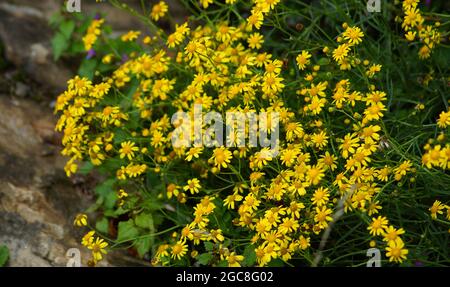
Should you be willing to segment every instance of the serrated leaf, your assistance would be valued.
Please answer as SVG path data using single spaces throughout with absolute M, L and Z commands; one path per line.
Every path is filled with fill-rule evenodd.
M 146 238 L 141 238 L 135 241 L 135 247 L 138 253 L 141 258 L 150 250 L 151 242 L 151 238 L 149 237 L 144 237 Z
M 67 38 L 60 32 L 59 32 L 55 34 L 55 35 L 51 40 L 52 49 L 54 58 L 55 61 L 59 59 L 62 54 L 68 47 L 69 46 Z
M 49 19 L 49 25 L 54 27 L 56 26 L 64 20 L 64 17 L 60 14 L 62 13 L 57 12 L 53 14 L 52 14 Z
M 228 262 L 225 260 L 220 261 L 217 265 L 217 267 L 228 267 Z
M 209 253 L 204 253 L 202 254 L 201 254 L 196 258 L 198 263 L 201 265 L 208 265 L 208 264 L 211 260 L 213 257 L 213 255 Z
M 85 175 L 89 173 L 94 167 L 94 165 L 89 161 L 90 162 L 85 162 L 80 168 L 78 172 L 79 172 L 79 174 Z
M 317 61 L 318 65 L 325 66 L 323 65 L 328 65 L 330 62 L 331 61 L 327 58 L 321 58 Z
M 139 232 L 137 228 L 136 228 L 132 219 L 129 220 L 125 222 L 120 222 L 118 225 L 118 234 L 117 241 L 121 242 L 133 239 L 139 235 Z
M 208 251 L 212 251 L 214 248 L 214 244 L 210 242 L 206 242 L 208 241 L 204 242 L 205 249 Z
M 255 264 L 256 260 L 256 255 L 253 244 L 246 247 L 243 254 L 244 258 L 243 262 L 242 260 L 242 265 L 245 266 L 252 266 Z
M 95 71 L 96 65 L 97 67 L 97 63 L 96 59 L 84 59 L 81 64 L 78 71 L 78 75 L 80 75 L 80 77 L 86 77 L 91 80 L 93 79 Z
M 69 20 L 67 21 L 62 22 L 59 28 L 59 31 L 64 35 L 66 39 L 70 39 L 71 36 L 73 32 L 75 27 L 75 23 L 72 21 Z
M 153 229 L 153 219 L 151 214 L 147 213 L 141 213 L 135 218 L 135 222 L 136 226 L 147 229 Z
M 0 246 L 0 267 L 5 266 L 9 258 L 9 252 L 8 248 L 4 245 Z
M 96 194 L 98 194 L 103 200 L 103 204 L 105 208 L 110 209 L 114 207 L 117 200 L 117 195 L 113 188 L 114 185 L 116 180 L 114 179 L 108 179 L 101 184 L 96 187 L 95 190 Z
M 103 218 L 97 221 L 95 226 L 97 230 L 103 233 L 108 233 L 109 225 L 108 219 L 105 217 L 103 217 Z
M 270 267 L 283 267 L 285 266 L 284 262 L 280 259 L 276 258 L 278 259 L 275 259 L 269 262 L 267 266 Z

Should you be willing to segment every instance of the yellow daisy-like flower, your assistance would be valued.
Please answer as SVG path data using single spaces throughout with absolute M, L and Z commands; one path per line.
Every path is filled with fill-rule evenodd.
M 193 179 L 188 180 L 187 185 L 186 185 L 182 188 L 186 191 L 190 190 L 191 194 L 198 193 L 201 187 L 200 182 L 197 178 L 193 178 Z
M 231 252 L 226 258 L 226 261 L 228 261 L 228 267 L 241 267 L 240 262 L 244 260 L 244 256 L 240 255 L 236 255 L 236 253 L 235 252 Z
M 179 241 L 171 247 L 171 257 L 178 260 L 182 258 L 187 253 L 188 249 L 187 245 L 186 245 L 185 241 Z
M 307 51 L 303 51 L 296 57 L 296 61 L 298 66 L 300 70 L 304 70 L 306 67 L 310 62 L 311 54 Z
M 121 143 L 121 148 L 119 151 L 120 155 L 120 159 L 121 158 L 127 157 L 130 161 L 135 155 L 134 152 L 138 151 L 139 149 L 136 145 L 135 147 L 135 143 L 130 141 L 126 141 Z
M 161 18 L 164 17 L 168 10 L 168 6 L 164 1 L 160 1 L 159 3 L 154 5 L 152 8 L 150 15 L 150 16 L 153 20 L 157 21 Z
M 213 155 L 211 158 L 211 159 L 214 163 L 215 166 L 220 169 L 221 167 L 226 168 L 228 167 L 228 163 L 229 164 L 232 157 L 232 153 L 224 147 L 219 147 L 214 150 Z
M 133 41 L 137 39 L 141 33 L 140 31 L 130 31 L 125 34 L 121 36 L 121 40 L 124 42 L 129 42 Z
M 349 27 L 344 31 L 343 36 L 345 40 L 347 40 L 350 45 L 354 45 L 358 44 L 362 42 L 362 38 L 364 35 L 364 34 L 359 27 Z
M 262 47 L 262 43 L 264 42 L 263 37 L 261 34 L 257 33 L 254 33 L 250 35 L 247 40 L 248 43 L 250 48 L 254 49 L 258 49 Z
M 386 217 L 380 216 L 376 217 L 378 218 L 372 218 L 372 222 L 367 229 L 368 229 L 370 234 L 375 236 L 376 235 L 382 235 L 387 227 L 388 223 L 389 223 Z
M 398 238 L 394 241 L 389 241 L 388 243 L 388 247 L 386 247 L 386 255 L 389 259 L 389 262 L 393 262 L 392 261 L 400 263 L 407 258 L 406 257 L 407 253 L 408 255 L 408 250 L 404 248 L 404 244 L 402 240 Z
M 77 214 L 76 218 L 75 216 L 74 225 L 75 225 L 79 227 L 86 226 L 87 224 L 87 220 L 88 218 L 86 214 L 79 213 L 81 214 Z
M 333 59 L 337 62 L 339 62 L 343 60 L 347 57 L 348 53 L 350 50 L 348 44 L 342 44 L 337 47 L 337 48 L 333 50 Z
M 102 238 L 97 237 L 96 240 L 91 243 L 88 247 L 88 249 L 92 250 L 92 255 L 95 262 L 102 260 L 103 256 L 103 254 L 107 254 L 107 252 L 105 249 L 108 245 L 107 241 L 106 243 Z

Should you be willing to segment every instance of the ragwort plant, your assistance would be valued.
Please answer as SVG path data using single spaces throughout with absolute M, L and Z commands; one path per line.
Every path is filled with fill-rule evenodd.
M 150 32 L 131 31 L 117 38 L 112 37 L 104 19 L 97 15 L 79 41 L 87 53 L 77 76 L 68 81 L 68 88 L 56 101 L 55 110 L 60 116 L 56 129 L 63 133 L 63 154 L 69 158 L 65 168 L 67 175 L 99 171 L 104 181 L 95 189 L 99 200 L 87 211 L 99 215 L 94 227 L 83 212 L 73 222 L 78 226 L 90 226 L 90 231 L 82 238 L 82 244 L 92 250 L 91 265 L 101 260 L 110 248 L 133 248 L 141 257 L 150 253 L 153 265 L 172 266 L 206 265 L 231 266 L 365 265 L 367 248 L 376 246 L 384 251 L 383 264 L 448 264 L 448 232 L 441 227 L 450 225 L 449 206 L 435 198 L 449 202 L 449 144 L 432 145 L 438 128 L 444 129 L 437 139 L 439 143 L 448 138 L 449 112 L 442 111 L 436 126 L 433 114 L 448 106 L 446 98 L 439 100 L 448 82 L 448 68 L 432 62 L 435 55 L 441 56 L 441 28 L 449 24 L 425 25 L 417 1 L 404 1 L 395 5 L 387 4 L 382 16 L 368 15 L 360 1 L 310 1 L 211 1 L 181 1 L 192 15 L 185 23 L 172 23 L 168 5 L 162 1 L 149 7 L 142 1 L 142 13 L 116 0 L 109 3 L 128 11 L 146 23 Z M 206 112 L 216 111 L 224 117 L 228 112 L 278 113 L 280 121 L 258 126 L 260 132 L 272 133 L 275 124 L 280 126 L 279 153 L 273 156 L 268 148 L 226 145 L 211 148 L 203 146 L 174 146 L 171 138 L 180 122 L 170 120 L 180 110 L 192 116 L 196 105 Z M 438 92 L 431 98 L 401 96 L 411 87 L 403 69 L 427 75 L 415 81 L 423 94 L 433 85 Z M 165 32 L 156 24 L 169 18 L 172 30 Z M 203 135 L 210 126 L 203 124 L 201 130 Z M 227 143 L 235 141 L 235 137 L 226 137 Z M 421 48 L 407 42 L 421 42 Z M 197 135 L 189 131 L 191 140 Z

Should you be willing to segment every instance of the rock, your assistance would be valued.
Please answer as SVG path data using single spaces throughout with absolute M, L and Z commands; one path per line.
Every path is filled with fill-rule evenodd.
M 20 97 L 24 97 L 28 95 L 30 88 L 25 84 L 21 82 L 17 82 L 16 85 L 15 90 L 15 94 Z
M 22 12 L 25 11 L 35 11 L 33 10 L 25 10 L 21 7 L 6 3 L 1 3 L 0 8 L 0 40 L 4 46 L 6 59 L 29 75 L 34 80 L 50 88 L 54 91 L 64 91 L 66 80 L 72 76 L 72 72 L 61 64 L 53 61 L 51 57 L 50 46 L 50 42 L 52 31 L 48 26 L 45 18 L 41 18 L 39 13 Z
M 71 248 L 76 248 L 80 253 L 82 266 L 86 266 L 90 255 L 89 251 L 80 244 L 81 238 L 88 229 L 78 229 L 73 226 L 73 220 L 76 214 L 83 211 L 93 203 L 93 199 L 78 191 L 80 183 L 74 184 L 66 178 L 63 169 L 65 161 L 57 152 L 44 157 L 40 154 L 45 147 L 61 148 L 49 144 L 45 139 L 52 136 L 49 128 L 54 127 L 56 121 L 47 105 L 39 105 L 29 99 L 11 98 L 0 94 L 0 244 L 5 244 L 10 252 L 9 266 L 65 266 L 69 260 L 65 253 Z M 121 264 L 138 265 L 140 261 L 129 256 L 124 252 L 114 251 L 100 266 L 110 266 L 117 262 Z

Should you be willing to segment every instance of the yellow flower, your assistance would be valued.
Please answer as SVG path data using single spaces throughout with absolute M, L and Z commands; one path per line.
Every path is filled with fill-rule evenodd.
M 314 220 L 321 228 L 325 228 L 328 226 L 328 222 L 333 220 L 330 214 L 332 214 L 332 210 L 326 207 L 327 206 L 322 206 L 320 207 L 316 207 L 315 209 L 315 213 Z
M 315 147 L 320 149 L 326 146 L 328 142 L 328 137 L 326 133 L 327 132 L 321 131 L 320 133 L 316 133 L 311 136 L 311 140 L 313 144 L 314 142 Z
M 416 31 L 407 31 L 409 32 L 405 34 L 405 38 L 409 41 L 411 42 L 414 41 L 414 40 L 416 36 Z
M 121 148 L 119 151 L 120 155 L 120 159 L 121 158 L 127 157 L 130 161 L 135 155 L 134 152 L 139 150 L 139 149 L 136 145 L 135 147 L 135 143 L 130 141 L 126 141 L 121 143 Z
M 333 51 L 333 59 L 337 62 L 341 61 L 346 58 L 350 49 L 349 48 L 348 44 L 341 44 L 334 50 Z
M 159 3 L 154 5 L 152 8 L 150 15 L 150 16 L 153 20 L 157 21 L 165 15 L 168 10 L 168 6 L 164 1 L 160 1 Z
M 377 217 L 379 218 L 372 218 L 372 221 L 368 228 L 370 234 L 375 236 L 376 235 L 383 235 L 384 233 L 385 228 L 386 230 L 388 223 L 388 219 L 387 221 L 386 217 L 380 216 Z
M 235 252 L 231 252 L 226 258 L 226 259 L 228 262 L 228 267 L 241 267 L 240 262 L 244 260 L 244 256 L 240 255 L 236 255 L 236 253 Z
M 254 9 L 253 9 L 251 14 L 247 19 L 248 26 L 251 28 L 254 27 L 259 30 L 263 22 L 264 18 L 263 13 Z
M 125 34 L 121 36 L 121 40 L 124 42 L 130 42 L 136 40 L 141 33 L 140 31 L 130 31 Z
M 437 121 L 438 126 L 441 128 L 447 128 L 445 127 L 450 126 L 450 110 L 447 112 L 442 111 L 439 116 L 439 119 Z
M 179 241 L 171 247 L 171 256 L 172 258 L 180 260 L 186 254 L 188 250 L 188 248 L 185 242 L 186 241 Z
M 203 149 L 202 147 L 192 147 L 194 148 L 190 148 L 188 152 L 187 151 L 185 160 L 188 161 L 192 161 L 193 158 L 199 158 L 199 155 L 202 153 Z
M 441 211 L 445 208 L 445 204 L 444 206 L 441 201 L 437 200 L 435 200 L 433 204 L 429 209 L 431 216 L 433 219 L 437 219 L 437 215 L 439 214 L 443 214 L 443 211 Z
M 87 218 L 88 218 L 86 214 L 80 214 L 82 213 L 78 214 L 77 213 L 77 217 L 76 215 L 74 222 L 74 226 L 75 225 L 79 227 L 88 225 L 87 224 Z
M 321 206 L 326 204 L 328 202 L 329 198 L 328 188 L 319 187 L 314 193 L 311 199 L 312 203 L 317 206 Z
M 396 229 L 392 226 L 390 226 L 386 228 L 384 233 L 383 236 L 383 241 L 388 241 L 386 242 L 395 241 L 399 238 L 400 235 L 405 233 L 405 232 L 402 228 L 398 229 Z
M 389 241 L 388 243 L 388 247 L 386 247 L 386 255 L 389 259 L 389 262 L 393 262 L 392 261 L 400 263 L 407 258 L 406 257 L 407 253 L 408 255 L 408 250 L 404 248 L 404 244 L 402 240 L 398 238 L 394 241 Z
M 225 198 L 223 202 L 224 206 L 225 206 L 230 209 L 234 209 L 235 207 L 235 202 L 237 201 L 241 201 L 243 197 L 240 195 L 236 193 L 235 193 L 231 195 L 230 195 Z
M 262 47 L 263 41 L 264 43 L 263 36 L 260 34 L 258 33 L 254 33 L 250 35 L 247 40 L 248 43 L 250 48 L 254 49 L 258 49 Z
M 300 70 L 304 70 L 305 69 L 308 64 L 309 66 L 311 55 L 308 51 L 304 51 L 304 50 L 296 57 L 296 61 L 298 66 Z
M 185 186 L 182 188 L 186 191 L 188 190 L 192 193 L 190 194 L 198 193 L 201 187 L 200 182 L 197 178 L 192 178 L 194 179 L 189 179 L 186 186 Z
M 211 158 L 211 159 L 214 163 L 215 167 L 219 168 L 220 169 L 221 167 L 226 168 L 228 167 L 228 163 L 229 164 L 232 157 L 232 153 L 227 149 L 224 147 L 219 147 L 214 150 L 213 155 Z
M 105 249 L 108 245 L 107 241 L 106 243 L 102 238 L 97 237 L 96 240 L 91 243 L 88 247 L 88 249 L 92 250 L 92 255 L 95 262 L 102 260 L 103 256 L 103 254 L 107 254 L 107 252 Z
M 343 34 L 345 40 L 347 40 L 350 45 L 354 45 L 358 44 L 362 42 L 362 38 L 364 35 L 364 34 L 359 27 L 347 27 Z
M 91 245 L 93 243 L 94 239 L 95 231 L 91 231 L 87 233 L 87 234 L 83 236 L 82 241 L 82 245 L 87 247 Z

